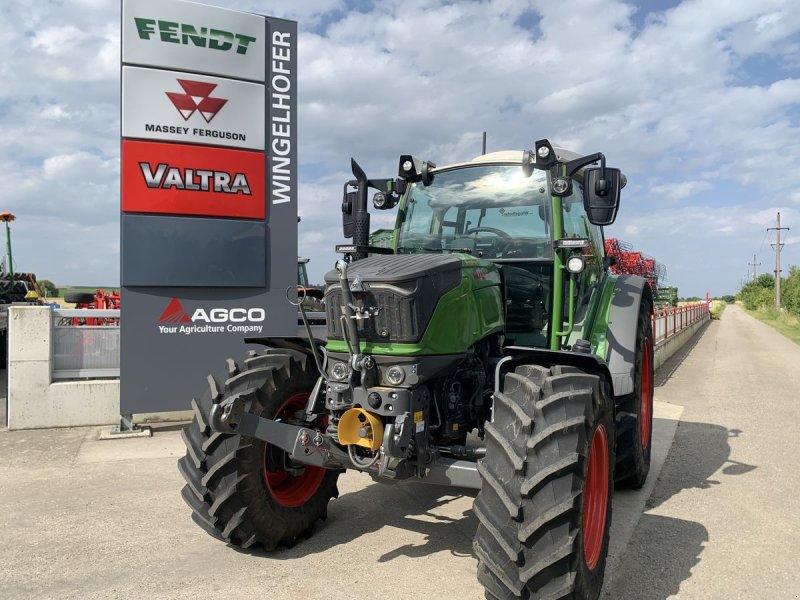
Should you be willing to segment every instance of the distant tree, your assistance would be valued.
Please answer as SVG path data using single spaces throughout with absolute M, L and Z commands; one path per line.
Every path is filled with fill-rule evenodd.
M 773 276 L 768 274 L 763 274 L 754 280 L 747 283 L 742 287 L 737 295 L 737 299 L 742 301 L 746 308 L 750 310 L 772 306 L 775 298 L 774 291 L 775 281 Z
M 39 280 L 38 283 L 43 292 L 49 297 L 55 297 L 59 296 L 59 290 L 52 281 L 48 280 Z
M 782 304 L 787 310 L 800 317 L 800 269 L 796 266 L 790 266 L 788 277 L 782 283 L 781 295 L 782 297 Z

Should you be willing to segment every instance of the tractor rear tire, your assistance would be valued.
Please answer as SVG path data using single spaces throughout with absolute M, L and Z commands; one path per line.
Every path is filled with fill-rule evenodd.
M 228 378 L 222 386 L 209 374 L 208 390 L 200 400 L 192 399 L 194 419 L 181 433 L 188 452 L 178 462 L 178 468 L 187 483 L 180 494 L 191 508 L 193 520 L 211 536 L 236 546 L 247 548 L 256 544 L 270 551 L 279 545 L 291 546 L 312 533 L 317 521 L 326 519 L 329 500 L 338 496 L 337 483 L 339 472 L 315 467 L 305 467 L 300 474 L 292 474 L 283 470 L 282 453 L 260 440 L 213 432 L 208 428 L 207 417 L 212 405 L 238 393 L 250 397 L 248 411 L 259 416 L 288 420 L 303 409 L 317 378 L 316 369 L 304 353 L 283 349 L 271 349 L 260 354 L 250 353 L 241 366 L 228 358 Z
M 632 394 L 625 395 L 616 399 L 616 425 L 617 463 L 615 469 L 615 485 L 617 489 L 640 489 L 644 484 L 649 472 L 651 456 L 653 413 L 653 394 L 654 390 L 653 361 L 654 351 L 653 347 L 652 306 L 648 301 L 643 299 L 641 303 L 637 326 L 635 363 L 634 368 L 634 390 Z
M 490 600 L 574 599 L 595 600 L 602 587 L 611 521 L 611 497 L 613 489 L 614 437 L 613 407 L 607 391 L 607 383 L 598 376 L 571 367 L 524 365 L 505 375 L 503 391 L 495 396 L 493 421 L 486 424 L 487 454 L 477 465 L 483 483 L 473 506 L 479 523 L 473 546 L 478 559 L 478 579 L 484 585 L 486 598 Z

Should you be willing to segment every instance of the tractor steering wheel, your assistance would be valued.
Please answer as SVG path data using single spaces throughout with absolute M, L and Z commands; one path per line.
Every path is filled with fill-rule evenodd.
M 464 231 L 463 235 L 468 235 L 475 234 L 482 231 L 492 233 L 498 236 L 502 241 L 496 244 L 492 241 L 492 246 L 501 256 L 505 255 L 509 247 L 513 242 L 514 240 L 512 236 L 506 232 L 497 228 L 485 226 L 478 226 Z M 478 255 L 482 256 L 483 252 Z
M 512 236 L 506 232 L 497 228 L 484 226 L 478 226 L 480 227 L 471 228 L 465 231 L 463 235 L 468 235 L 482 231 L 493 233 L 501 237 L 505 240 L 509 242 L 513 240 Z

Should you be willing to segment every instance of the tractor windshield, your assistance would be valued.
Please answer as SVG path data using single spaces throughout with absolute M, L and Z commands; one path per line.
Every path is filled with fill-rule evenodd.
M 409 196 L 399 217 L 398 253 L 455 251 L 464 252 L 487 259 L 544 259 L 552 257 L 551 222 L 546 177 L 544 171 L 535 171 L 531 177 L 525 177 L 519 165 L 480 165 L 436 173 L 433 182 L 427 188 L 420 183 L 413 184 Z

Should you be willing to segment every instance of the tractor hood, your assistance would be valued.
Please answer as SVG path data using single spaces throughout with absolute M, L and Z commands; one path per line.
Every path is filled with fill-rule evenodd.
M 368 320 L 358 324 L 363 341 L 413 343 L 420 339 L 440 297 L 458 286 L 461 280 L 462 261 L 455 255 L 432 255 L 414 254 L 410 255 L 376 256 L 353 262 L 348 269 L 350 287 L 354 300 L 359 306 L 376 309 L 376 314 Z M 341 285 L 336 270 L 326 273 L 326 307 L 329 339 L 341 339 L 343 335 L 341 320 Z
M 373 354 L 406 355 L 430 355 L 463 354 L 478 341 L 503 329 L 503 310 L 500 275 L 496 266 L 488 261 L 465 254 L 406 254 L 372 257 L 353 262 L 348 267 L 348 277 L 354 304 L 370 317 L 356 320 L 362 351 Z M 326 274 L 326 291 L 325 296 L 329 351 L 339 352 L 347 351 L 342 328 L 342 293 L 337 271 Z
M 357 276 L 363 283 L 376 282 L 394 283 L 414 280 L 422 276 L 431 277 L 439 279 L 451 279 L 454 285 L 459 279 L 462 262 L 458 256 L 453 254 L 402 254 L 377 256 L 354 262 L 349 267 L 348 272 L 352 287 L 357 287 L 354 283 Z M 325 276 L 326 284 L 338 284 L 339 280 L 337 270 L 331 270 Z

